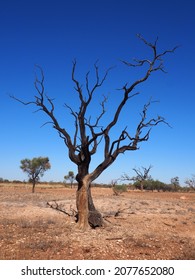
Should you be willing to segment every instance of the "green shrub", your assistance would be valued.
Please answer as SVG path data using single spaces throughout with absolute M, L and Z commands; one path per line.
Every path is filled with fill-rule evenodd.
M 122 193 L 127 191 L 127 185 L 117 185 L 113 186 L 113 191 L 115 195 L 118 195 Z

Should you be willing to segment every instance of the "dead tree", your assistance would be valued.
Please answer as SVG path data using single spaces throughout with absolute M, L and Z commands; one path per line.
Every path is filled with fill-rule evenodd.
M 140 168 L 133 168 L 134 172 L 135 170 L 136 176 L 130 177 L 129 175 L 125 174 L 123 175 L 121 179 L 124 180 L 138 182 L 140 183 L 140 187 L 141 191 L 143 191 L 144 185 L 144 181 L 145 181 L 151 178 L 151 175 L 150 177 L 149 173 L 152 167 L 152 166 L 151 164 L 148 168 L 144 167 L 142 167 L 142 171 Z
M 120 154 L 129 151 L 134 151 L 138 149 L 141 142 L 148 141 L 152 127 L 154 127 L 161 123 L 166 123 L 163 117 L 159 116 L 151 119 L 147 119 L 147 114 L 151 101 L 144 105 L 140 120 L 134 133 L 130 133 L 126 128 L 122 129 L 120 134 L 115 139 L 111 139 L 111 133 L 118 121 L 122 111 L 129 101 L 138 94 L 134 92 L 135 88 L 140 84 L 144 83 L 154 72 L 159 71 L 165 72 L 163 60 L 164 56 L 175 51 L 176 47 L 170 50 L 166 50 L 159 53 L 157 51 L 157 40 L 153 43 L 149 43 L 140 34 L 138 37 L 151 51 L 151 59 L 135 59 L 132 63 L 125 61 L 121 61 L 130 69 L 136 67 L 143 67 L 144 74 L 140 74 L 140 78 L 135 81 L 130 85 L 126 83 L 121 89 L 122 93 L 121 99 L 116 109 L 110 122 L 106 123 L 102 126 L 100 122 L 106 111 L 105 109 L 106 97 L 101 103 L 101 112 L 97 117 L 97 119 L 93 122 L 88 114 L 89 106 L 92 102 L 97 89 L 101 87 L 105 81 L 110 70 L 110 67 L 101 78 L 97 62 L 94 66 L 95 80 L 92 86 L 89 82 L 89 71 L 85 77 L 85 87 L 83 87 L 76 77 L 76 70 L 77 62 L 73 60 L 72 73 L 72 81 L 80 103 L 76 113 L 70 106 L 66 105 L 69 109 L 74 119 L 74 134 L 70 135 L 67 130 L 59 122 L 55 113 L 55 109 L 54 100 L 49 97 L 45 93 L 44 78 L 44 73 L 41 67 L 38 67 L 40 71 L 40 78 L 36 77 L 35 82 L 36 94 L 33 101 L 27 102 L 22 101 L 14 97 L 12 97 L 25 105 L 35 105 L 49 117 L 49 123 L 52 123 L 53 128 L 57 131 L 67 147 L 69 152 L 69 157 L 72 162 L 76 164 L 78 171 L 76 177 L 78 183 L 78 187 L 76 195 L 76 203 L 78 214 L 78 224 L 79 228 L 84 229 L 88 228 L 89 224 L 94 227 L 103 225 L 103 220 L 101 215 L 96 209 L 93 202 L 91 194 L 91 183 L 106 169 L 115 161 Z M 92 157 L 98 152 L 99 153 L 100 142 L 104 144 L 103 153 L 103 159 L 95 169 L 90 172 L 89 169 Z

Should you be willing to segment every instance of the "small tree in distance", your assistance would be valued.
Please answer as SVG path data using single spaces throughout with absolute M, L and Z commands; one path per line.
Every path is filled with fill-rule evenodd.
M 45 171 L 51 168 L 51 166 L 49 162 L 49 158 L 47 157 L 39 157 L 37 158 L 29 159 L 25 159 L 21 160 L 21 164 L 20 168 L 26 173 L 27 173 L 29 178 L 29 182 L 32 182 L 33 186 L 32 187 L 32 193 L 36 192 L 35 191 L 35 186 L 36 184 L 44 174 Z
M 144 185 L 144 182 L 147 180 L 151 180 L 151 175 L 150 177 L 149 173 L 152 167 L 151 164 L 148 168 L 144 167 L 142 167 L 142 171 L 140 168 L 134 168 L 132 169 L 136 172 L 136 176 L 130 177 L 129 175 L 125 174 L 123 175 L 121 179 L 124 180 L 138 182 L 140 183 L 140 188 L 143 192 Z
M 113 136 L 113 131 L 117 125 L 124 107 L 127 106 L 132 99 L 139 94 L 135 89 L 149 79 L 152 74 L 158 72 L 165 72 L 163 59 L 166 55 L 175 51 L 176 47 L 172 49 L 161 52 L 157 50 L 158 37 L 154 43 L 147 42 L 141 35 L 137 35 L 141 42 L 152 52 L 150 58 L 136 59 L 131 62 L 124 60 L 120 61 L 130 70 L 137 68 L 140 69 L 140 76 L 131 83 L 125 81 L 119 93 L 120 100 L 114 110 L 111 110 L 111 120 L 102 122 L 102 119 L 106 111 L 105 106 L 107 99 L 104 95 L 100 104 L 101 112 L 96 115 L 92 120 L 89 108 L 93 104 L 95 95 L 97 91 L 105 82 L 111 68 L 109 68 L 101 78 L 97 62 L 94 66 L 95 77 L 94 82 L 89 82 L 90 72 L 86 72 L 84 84 L 77 79 L 76 74 L 77 61 L 73 61 L 72 72 L 71 76 L 77 96 L 79 104 L 76 110 L 68 105 L 66 105 L 73 117 L 73 125 L 74 131 L 71 135 L 68 131 L 67 121 L 65 119 L 65 124 L 61 124 L 56 114 L 54 100 L 45 93 L 45 77 L 42 68 L 38 67 L 40 71 L 40 77 L 35 77 L 35 86 L 37 93 L 31 101 L 25 102 L 13 96 L 14 99 L 25 105 L 33 105 L 37 107 L 38 111 L 42 111 L 47 115 L 49 119 L 48 123 L 52 124 L 52 126 L 63 140 L 68 149 L 70 159 L 77 167 L 77 172 L 76 179 L 78 183 L 78 187 L 76 197 L 76 203 L 78 214 L 78 227 L 81 229 L 86 229 L 90 226 L 95 227 L 103 225 L 103 219 L 101 214 L 95 207 L 91 193 L 91 183 L 96 179 L 123 153 L 139 149 L 139 144 L 149 140 L 151 129 L 161 123 L 167 124 L 164 118 L 160 116 L 148 118 L 148 110 L 152 102 L 151 100 L 143 106 L 142 113 L 134 131 L 129 131 L 126 126 L 121 127 L 121 132 L 117 135 Z M 91 162 L 93 156 L 101 153 L 101 160 L 96 166 L 92 167 Z M 130 81 L 132 76 L 130 72 Z
M 178 187 L 180 187 L 179 177 L 177 176 L 172 178 L 171 179 L 171 183 L 174 187 L 175 191 Z
M 189 187 L 193 189 L 195 189 L 195 174 L 193 174 L 191 178 L 188 178 L 185 182 L 185 184 Z
M 66 174 L 64 177 L 65 180 L 69 180 L 71 185 L 71 189 L 72 188 L 74 180 L 75 180 L 75 176 L 73 171 L 69 171 L 67 176 Z

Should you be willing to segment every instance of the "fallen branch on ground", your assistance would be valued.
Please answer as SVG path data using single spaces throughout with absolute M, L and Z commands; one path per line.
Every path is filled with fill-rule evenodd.
M 53 199 L 52 203 L 48 202 L 47 203 L 48 206 L 53 209 L 57 211 L 59 211 L 69 216 L 70 217 L 76 217 L 77 215 L 77 211 L 75 210 L 70 206 L 70 213 L 60 207 L 60 205 L 54 200 Z
M 106 238 L 106 240 L 122 240 L 124 238 L 122 237 L 114 237 L 110 238 Z

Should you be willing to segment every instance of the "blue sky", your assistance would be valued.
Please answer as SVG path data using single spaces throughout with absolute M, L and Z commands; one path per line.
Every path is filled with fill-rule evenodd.
M 195 60 L 195 37 L 194 33 L 195 19 L 194 15 L 195 5 L 194 0 L 166 0 L 162 1 L 150 0 L 140 0 L 136 1 L 126 0 L 70 1 L 54 0 L 24 1 L 0 0 L 0 36 L 1 40 L 0 63 L 0 97 L 1 102 L 0 117 L 1 128 L 0 163 L 0 177 L 11 180 L 16 179 L 23 180 L 28 178 L 19 168 L 21 159 L 39 156 L 49 156 L 52 168 L 43 176 L 45 180 L 62 181 L 65 174 L 72 169 L 76 174 L 76 166 L 68 159 L 66 147 L 56 132 L 49 125 L 41 127 L 48 119 L 42 112 L 33 113 L 36 108 L 22 105 L 9 98 L 9 93 L 27 101 L 32 100 L 35 93 L 34 85 L 35 71 L 35 64 L 41 65 L 45 74 L 45 86 L 47 94 L 55 99 L 56 111 L 61 124 L 71 131 L 71 119 L 68 111 L 62 106 L 65 102 L 76 108 L 76 97 L 71 79 L 72 59 L 77 58 L 77 69 L 76 74 L 79 80 L 85 82 L 85 74 L 88 70 L 92 71 L 94 62 L 98 59 L 101 74 L 110 66 L 116 66 L 110 73 L 92 108 L 93 113 L 99 112 L 97 104 L 101 99 L 103 94 L 108 95 L 107 114 L 106 123 L 120 100 L 120 92 L 115 89 L 122 87 L 127 82 L 132 83 L 140 74 L 138 69 L 128 69 L 120 63 L 120 59 L 131 61 L 132 58 L 144 58 L 151 55 L 144 44 L 137 39 L 136 34 L 141 33 L 147 40 L 153 42 L 158 35 L 159 51 L 172 48 L 177 45 L 181 45 L 176 52 L 165 57 L 165 67 L 168 73 L 156 73 L 142 86 L 137 89 L 141 93 L 131 101 L 125 109 L 121 117 L 117 130 L 128 125 L 129 131 L 133 131 L 144 103 L 148 101 L 151 96 L 161 102 L 153 104 L 150 110 L 150 116 L 163 115 L 173 128 L 161 124 L 153 130 L 149 141 L 141 144 L 138 151 L 127 153 L 118 157 L 117 161 L 111 166 L 98 178 L 97 182 L 108 183 L 126 173 L 134 175 L 132 168 L 152 165 L 151 174 L 153 178 L 169 183 L 172 177 L 179 176 L 181 184 L 195 172 L 195 150 L 194 146 L 195 132 L 194 126 L 195 116 L 195 74 L 194 70 Z M 99 164 L 102 157 L 100 150 L 92 162 L 92 168 Z

